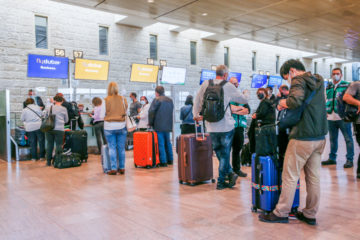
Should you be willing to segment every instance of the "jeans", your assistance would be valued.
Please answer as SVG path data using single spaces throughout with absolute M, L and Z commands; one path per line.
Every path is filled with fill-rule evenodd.
M 104 121 L 95 123 L 94 128 L 96 138 L 97 142 L 97 147 L 98 145 L 99 154 L 101 151 L 102 145 L 105 144 L 103 145 L 107 144 L 107 143 L 104 132 Z
M 234 130 L 233 130 L 229 132 L 222 132 L 210 133 L 212 144 L 213 150 L 214 150 L 219 161 L 219 174 L 218 181 L 219 183 L 223 183 L 225 181 L 225 177 L 229 174 L 233 172 L 233 171 L 230 165 L 230 153 L 233 140 L 234 132 Z
M 172 163 L 173 161 L 173 154 L 172 145 L 170 139 L 170 133 L 168 132 L 157 132 L 159 149 L 160 161 L 162 163 Z
M 40 158 L 45 158 L 45 137 L 44 133 L 39 130 L 34 130 L 36 131 L 27 132 L 27 135 L 28 137 L 31 150 L 31 155 L 32 159 L 39 159 L 38 156 L 37 147 L 39 143 L 40 153 Z
M 356 140 L 359 146 L 360 146 L 360 124 L 353 123 L 355 124 L 353 124 L 354 128 L 354 132 L 356 137 Z M 357 173 L 359 174 L 360 172 L 360 153 L 358 157 Z
M 352 136 L 351 123 L 347 123 L 342 120 L 338 120 L 340 121 L 328 121 L 329 130 L 330 138 L 330 142 L 331 150 L 329 155 L 329 159 L 336 161 L 338 146 L 338 135 L 339 129 L 340 129 L 344 137 L 346 144 L 347 153 L 346 157 L 347 161 L 353 162 L 354 152 L 354 145 Z
M 236 127 L 234 131 L 234 135 L 232 145 L 232 167 L 235 172 L 237 172 L 241 169 L 240 156 L 240 152 L 243 146 L 244 142 L 244 128 L 242 127 Z
M 55 130 L 51 130 L 51 131 L 46 132 L 45 136 L 46 136 L 47 145 L 47 149 L 46 154 L 47 162 L 49 163 L 51 162 L 54 145 L 55 142 L 56 146 L 55 153 L 58 154 L 62 153 L 63 150 L 62 145 L 63 147 L 64 137 L 64 131 Z
M 125 169 L 125 144 L 127 135 L 127 131 L 126 126 L 125 128 L 117 130 L 104 130 L 105 136 L 107 140 L 109 149 L 110 160 L 111 164 L 111 170 Z

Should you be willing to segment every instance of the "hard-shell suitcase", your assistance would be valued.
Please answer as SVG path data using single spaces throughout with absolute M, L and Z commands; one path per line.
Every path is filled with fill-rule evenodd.
M 104 174 L 105 173 L 106 173 L 111 170 L 111 165 L 109 151 L 108 145 L 103 145 L 101 149 L 101 161 Z
M 252 211 L 256 212 L 258 208 L 266 212 L 271 212 L 275 207 L 278 202 L 281 188 L 281 177 L 278 170 L 278 166 L 274 162 L 274 158 L 269 156 L 261 156 L 257 157 L 256 154 L 253 154 L 252 159 Z M 296 211 L 299 206 L 299 191 L 300 187 L 299 183 L 298 183 L 292 208 L 292 212 Z
M 75 131 L 65 131 L 65 137 L 64 152 L 78 153 L 80 156 L 81 160 L 87 162 L 88 156 L 87 138 L 88 136 L 86 131 L 84 130 L 77 130 Z
M 133 150 L 134 158 L 134 163 L 135 167 L 145 167 L 147 168 L 154 167 L 158 166 L 160 162 L 159 157 L 159 153 L 158 140 L 157 133 L 153 131 L 149 131 L 147 132 L 134 132 L 133 137 L 133 142 L 134 146 Z
M 202 182 L 210 180 L 215 183 L 215 179 L 213 179 L 213 152 L 211 139 L 209 134 L 204 134 L 202 127 L 202 136 L 198 135 L 196 127 L 196 134 L 188 134 L 180 135 L 177 139 L 177 146 L 176 146 L 178 157 L 178 166 L 179 184 L 188 183 L 192 185 Z

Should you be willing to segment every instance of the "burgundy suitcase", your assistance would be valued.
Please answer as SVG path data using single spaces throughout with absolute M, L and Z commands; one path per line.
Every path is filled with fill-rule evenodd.
M 202 133 L 200 136 L 196 131 L 196 134 L 188 134 L 180 135 L 177 139 L 177 146 L 176 146 L 178 157 L 178 168 L 179 182 L 180 184 L 185 183 L 192 185 L 206 181 L 211 180 L 214 184 L 215 180 L 213 177 L 213 163 L 212 159 L 213 153 L 211 139 L 209 134 L 204 134 L 203 131 L 204 128 L 202 126 Z

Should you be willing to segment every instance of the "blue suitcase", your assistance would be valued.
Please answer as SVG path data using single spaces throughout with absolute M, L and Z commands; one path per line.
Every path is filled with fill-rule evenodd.
M 261 156 L 257 158 L 254 153 L 252 156 L 252 212 L 257 212 L 258 208 L 266 212 L 271 212 L 275 207 L 279 199 L 280 191 L 281 177 L 278 171 L 278 168 L 273 161 L 272 157 L 268 156 Z M 296 212 L 299 205 L 299 197 L 300 195 L 299 190 L 300 186 L 298 182 L 297 190 L 296 190 L 294 201 L 292 208 L 292 212 Z

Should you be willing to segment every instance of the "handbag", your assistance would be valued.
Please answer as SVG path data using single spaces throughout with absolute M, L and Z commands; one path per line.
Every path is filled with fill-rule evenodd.
M 40 129 L 43 132 L 47 132 L 54 129 L 55 127 L 55 121 L 56 115 L 53 115 L 52 112 L 52 105 L 50 108 L 50 111 L 48 115 L 44 118 L 43 117 L 42 123 Z
M 311 101 L 315 95 L 316 91 L 315 89 L 308 97 L 302 105 L 295 109 L 285 109 L 280 112 L 278 126 L 280 130 L 286 130 L 286 129 L 294 127 L 301 120 L 303 112 L 307 106 Z
M 185 130 L 185 125 L 188 125 L 186 124 L 182 124 L 184 123 L 180 124 L 180 128 L 182 132 L 183 131 Z M 192 112 L 192 108 L 191 108 L 184 118 L 184 120 L 187 119 L 187 118 L 190 114 Z
M 134 132 L 132 131 L 136 130 L 137 126 L 135 121 L 133 117 L 131 117 L 127 114 L 126 113 L 126 108 L 124 100 L 124 99 L 123 97 L 123 102 L 125 114 L 125 118 L 126 126 L 128 132 Z
M 76 167 L 81 166 L 82 161 L 81 160 L 80 154 L 76 153 L 68 153 L 70 154 L 62 153 L 58 153 L 60 154 L 56 154 L 54 158 L 54 167 L 57 168 L 61 169 L 65 168 Z

